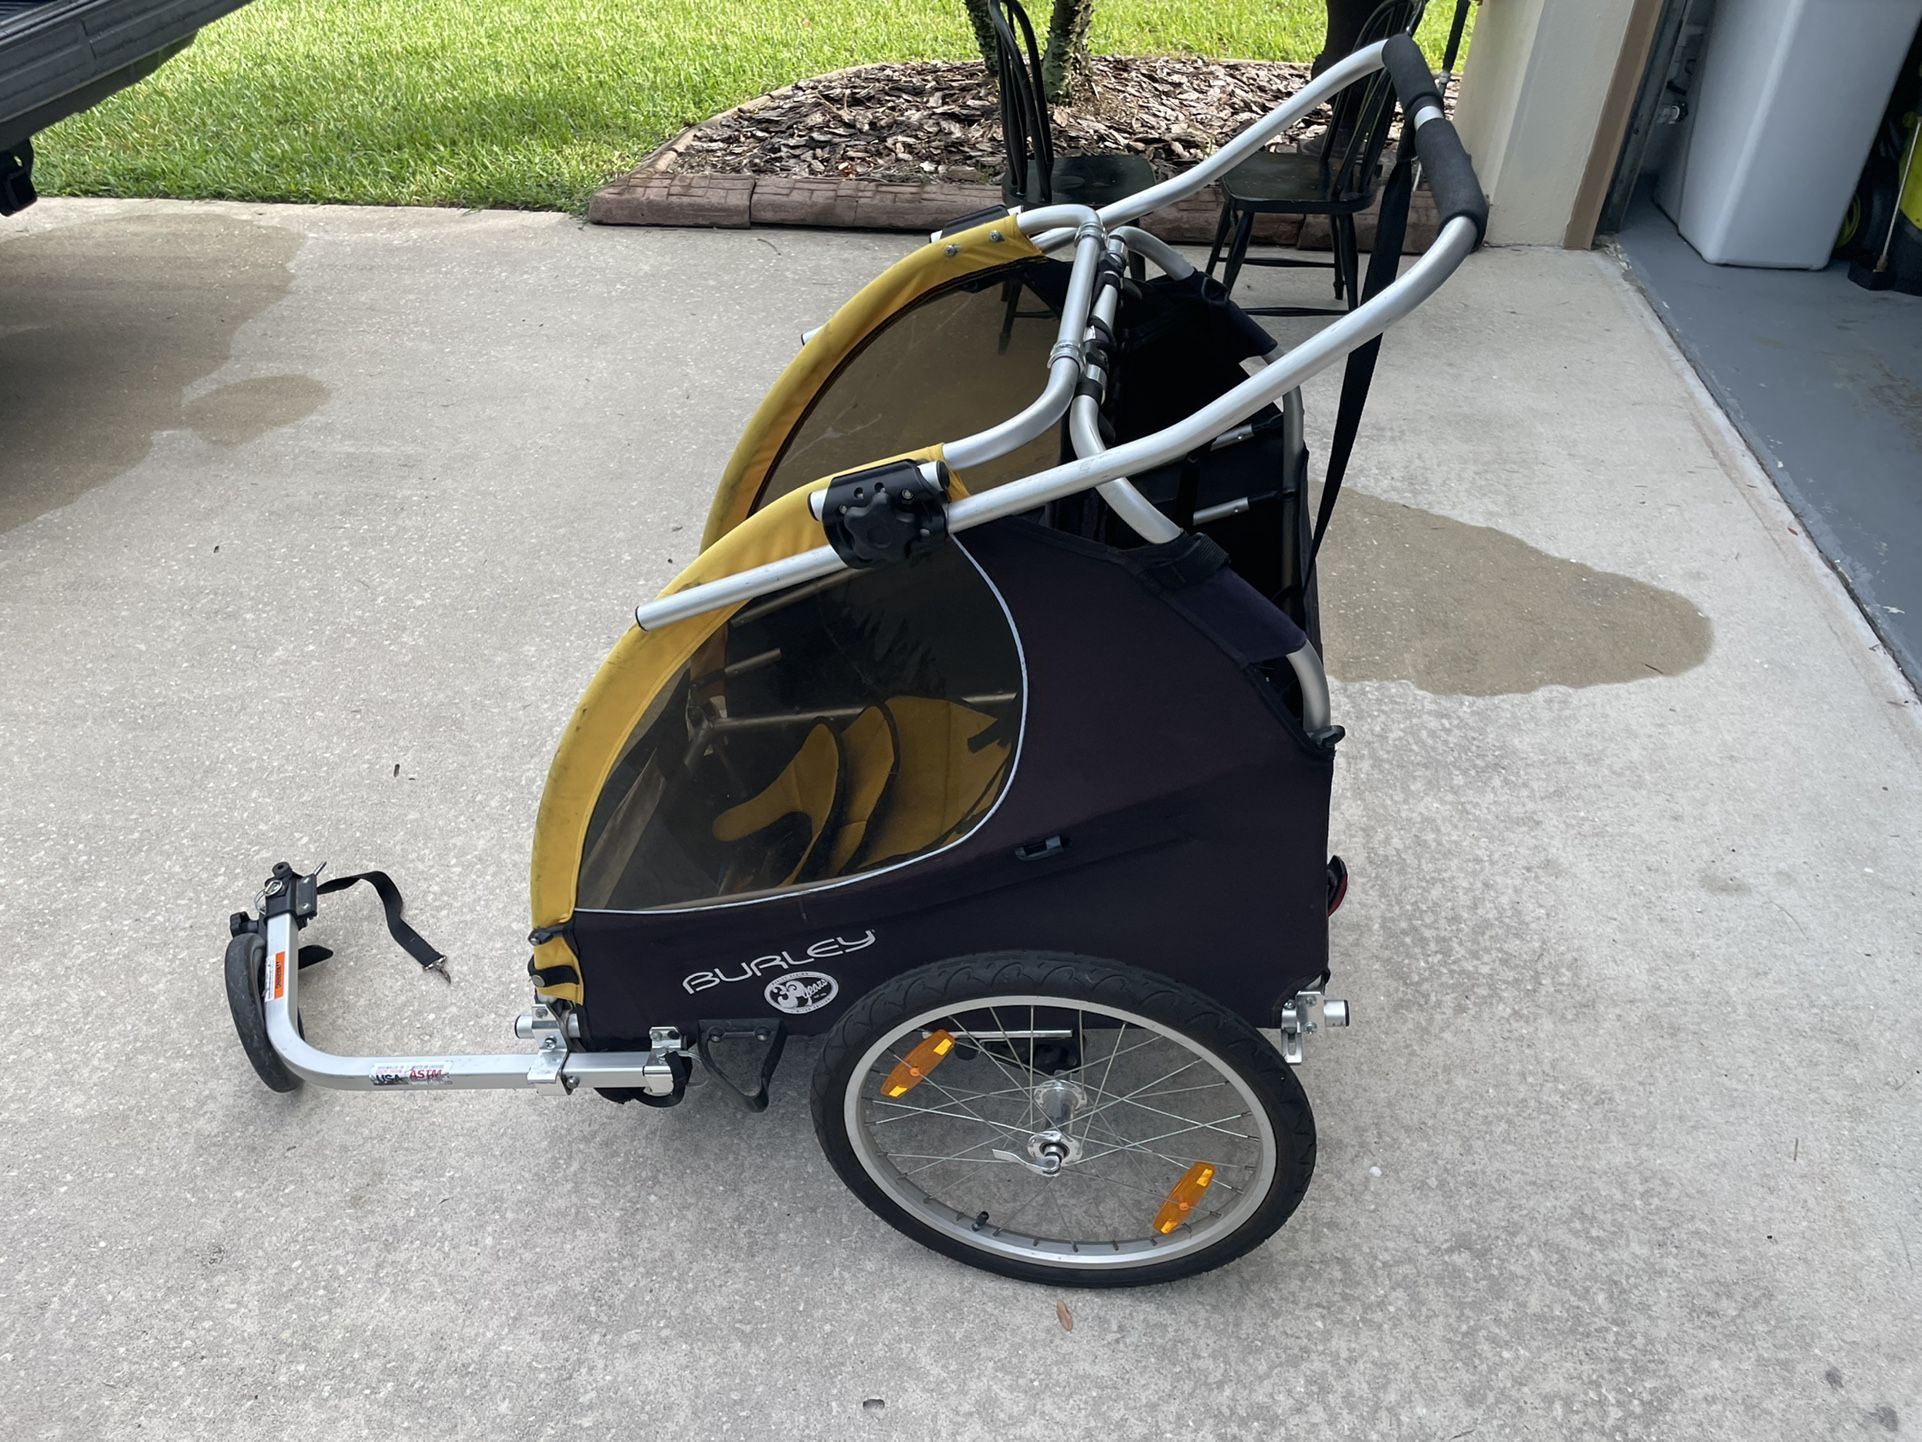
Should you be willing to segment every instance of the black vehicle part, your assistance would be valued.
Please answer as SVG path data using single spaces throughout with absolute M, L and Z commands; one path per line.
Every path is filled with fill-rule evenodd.
M 1019 763 L 993 811 L 950 844 L 835 885 L 778 889 L 740 905 L 675 907 L 676 895 L 635 900 L 611 886 L 574 911 L 572 936 L 583 979 L 582 1019 L 600 1049 L 671 1023 L 692 1037 L 697 1016 L 762 1014 L 800 1036 L 824 1034 L 858 998 L 896 974 L 941 957 L 1022 949 L 1097 955 L 1171 974 L 1263 1027 L 1276 992 L 1298 990 L 1327 964 L 1327 815 L 1333 756 L 1308 736 L 1260 669 L 1303 645 L 1301 631 L 1229 568 L 1198 577 L 1173 561 L 1200 558 L 1188 542 L 1118 551 L 1011 518 L 970 530 L 943 549 L 978 564 L 1019 633 L 1027 692 Z M 894 654 L 912 653 L 927 621 L 953 625 L 954 601 L 933 615 L 909 606 L 916 573 L 944 564 L 939 554 L 912 566 L 880 568 L 777 612 L 725 659 L 780 645 L 793 657 L 813 635 L 874 635 Z M 751 999 L 692 998 L 682 979 L 715 968 L 715 957 L 781 955 L 829 973 L 839 990 L 824 1006 L 791 1014 Z M 955 696 L 1001 686 L 999 658 L 956 678 Z M 1015 850 L 1058 834 L 1071 843 L 1045 860 L 1018 860 Z M 667 733 L 638 756 L 685 754 L 684 737 Z M 858 632 L 840 610 L 859 602 L 877 629 Z M 608 815 L 624 794 L 620 771 L 596 810 Z M 886 578 L 899 584 L 868 603 L 857 594 Z M 646 855 L 665 863 L 685 851 L 677 844 Z M 808 947 L 835 937 L 849 942 L 807 955 Z M 875 650 L 849 647 L 865 666 Z
M 267 955 L 265 937 L 251 930 L 232 936 L 226 949 L 224 964 L 227 997 L 237 1035 L 251 1065 L 263 1083 L 276 1092 L 290 1092 L 301 1086 L 301 1080 L 288 1069 L 268 1040 L 264 1012 Z
M 0 91 L 0 147 L 8 147 L 90 107 L 146 76 L 192 41 L 198 29 L 245 4 L 242 0 L 67 0 L 39 5 L 0 4 L 0 71 L 7 79 Z
M 943 226 L 935 235 L 935 239 L 942 239 L 974 229 L 983 224 L 1004 219 L 1012 219 L 1011 214 L 1005 205 L 994 205 L 959 217 Z
M 1347 894 L 1349 885 L 1349 874 L 1345 863 L 1339 855 L 1332 855 L 1327 864 L 1328 892 L 1328 913 L 1331 917 L 1341 906 Z
M 32 182 L 33 149 L 30 141 L 23 139 L 13 146 L 0 150 L 0 216 L 11 215 L 35 202 L 37 193 Z
M 787 1039 L 786 1027 L 780 1022 L 758 1017 L 741 1020 L 702 1020 L 698 1028 L 698 1055 L 709 1073 L 725 1085 L 751 1111 L 765 1111 L 769 1103 L 769 1083 L 781 1059 Z M 763 1049 L 756 1082 L 752 1089 L 742 1086 L 715 1058 L 713 1048 L 733 1040 L 759 1043 Z
M 825 490 L 822 520 L 828 540 L 841 559 L 853 568 L 903 561 L 927 551 L 947 536 L 948 471 L 936 462 L 938 480 L 930 480 L 916 461 L 898 461 L 838 476 Z

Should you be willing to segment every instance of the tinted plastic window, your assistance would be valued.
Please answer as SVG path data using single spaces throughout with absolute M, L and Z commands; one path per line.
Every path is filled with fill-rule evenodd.
M 632 910 L 701 905 L 829 882 L 925 855 L 965 836 L 989 813 L 1011 774 L 1021 716 L 1020 656 L 997 595 L 957 544 L 909 565 L 840 574 L 749 604 L 709 640 L 643 716 L 598 800 L 589 826 L 577 898 L 582 908 Z
M 771 469 L 756 508 L 810 481 L 875 460 L 985 430 L 1028 406 L 1039 394 L 1047 379 L 1047 359 L 1057 335 L 1058 317 L 1045 293 L 1058 268 L 1054 262 L 1041 262 L 937 292 L 891 318 L 821 391 Z M 1059 440 L 1052 430 L 1024 448 L 969 472 L 964 480 L 975 491 L 1046 468 L 1059 460 Z

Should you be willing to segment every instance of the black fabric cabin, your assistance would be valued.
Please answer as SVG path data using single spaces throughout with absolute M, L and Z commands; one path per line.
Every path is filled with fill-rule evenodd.
M 1265 411 L 1248 438 L 1134 479 L 1193 535 L 1157 547 L 1140 544 L 1091 493 L 1047 512 L 973 528 L 928 559 L 844 576 L 751 604 L 714 631 L 636 725 L 593 809 L 568 939 L 579 963 L 584 1046 L 645 1045 L 648 1027 L 776 1017 L 798 1034 L 826 1031 L 850 1002 L 892 975 L 933 960 L 995 950 L 1050 950 L 1133 964 L 1192 983 L 1259 1025 L 1273 1025 L 1277 1003 L 1323 976 L 1327 962 L 1327 825 L 1334 738 L 1304 735 L 1287 656 L 1319 631 L 1307 565 L 1306 457 L 1298 417 Z M 754 503 L 760 507 L 800 482 L 781 461 L 802 452 L 813 475 L 967 428 L 964 388 L 982 363 L 1013 367 L 1037 389 L 1036 336 L 1051 336 L 1064 266 L 1032 259 L 933 292 L 853 351 L 794 426 Z M 1118 440 L 1153 431 L 1231 387 L 1271 341 L 1200 276 L 1125 290 L 1107 416 Z M 1005 417 L 1010 381 L 983 384 L 979 428 Z M 933 422 L 914 397 L 939 396 Z

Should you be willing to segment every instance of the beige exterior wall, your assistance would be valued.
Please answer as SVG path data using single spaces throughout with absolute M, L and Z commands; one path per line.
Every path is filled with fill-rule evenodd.
M 1633 9 L 1632 0 L 1488 0 L 1479 8 L 1455 119 L 1490 201 L 1489 241 L 1499 244 L 1563 244 Z

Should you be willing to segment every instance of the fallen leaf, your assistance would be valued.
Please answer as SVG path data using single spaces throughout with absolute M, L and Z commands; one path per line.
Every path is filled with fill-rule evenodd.
M 1059 1323 L 1064 1330 L 1071 1332 L 1074 1328 L 1074 1319 L 1071 1311 L 1065 1302 L 1057 1301 L 1056 1308 L 1056 1313 Z

